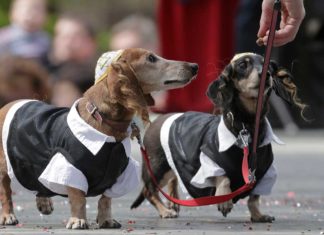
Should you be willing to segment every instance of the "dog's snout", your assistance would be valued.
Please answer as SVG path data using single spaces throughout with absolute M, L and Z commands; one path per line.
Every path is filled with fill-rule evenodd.
M 190 64 L 190 68 L 191 68 L 192 75 L 196 75 L 198 72 L 199 67 L 198 64 Z

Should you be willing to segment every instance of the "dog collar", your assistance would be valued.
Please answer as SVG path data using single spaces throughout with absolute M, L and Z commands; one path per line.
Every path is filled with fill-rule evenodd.
M 101 55 L 97 62 L 95 70 L 95 84 L 103 80 L 108 74 L 111 67 L 110 65 L 118 60 L 122 54 L 124 50 L 120 50 L 116 51 L 113 51 L 107 52 Z
M 104 123 L 108 125 L 114 130 L 120 132 L 127 132 L 128 128 L 130 124 L 130 121 L 118 121 L 112 120 L 105 118 L 103 118 L 102 114 L 101 114 L 96 105 L 95 105 L 91 102 L 87 102 L 86 104 L 86 108 L 89 113 L 100 123 Z
M 231 146 L 235 144 L 240 147 L 240 143 L 237 142 L 237 137 L 233 135 L 231 131 L 227 128 L 224 122 L 224 118 L 222 115 L 221 118 L 218 128 L 219 146 L 219 152 L 223 152 L 230 148 Z M 275 142 L 275 143 L 283 146 L 284 142 L 280 140 L 280 138 L 276 136 L 267 118 L 265 120 L 266 125 L 266 129 L 265 136 L 262 142 L 258 147 L 261 147 L 271 143 L 271 142 Z

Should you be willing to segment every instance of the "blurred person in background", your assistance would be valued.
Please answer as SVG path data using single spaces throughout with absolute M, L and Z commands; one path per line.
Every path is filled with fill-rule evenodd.
M 87 89 L 93 84 L 94 76 L 94 71 L 89 71 L 86 67 L 75 64 L 74 65 L 70 65 L 63 67 L 58 75 L 58 79 L 54 80 L 52 86 L 52 92 L 51 103 L 58 107 L 71 107 L 76 100 L 80 98 Z
M 12 3 L 10 13 L 10 25 L 0 29 L 0 55 L 9 54 L 15 55 L 23 57 L 35 59 L 41 62 L 43 61 L 50 47 L 50 40 L 48 34 L 42 30 L 47 18 L 47 7 L 46 0 L 14 0 Z
M 158 45 L 157 38 L 157 31 L 155 23 L 152 19 L 139 15 L 130 15 L 112 26 L 111 31 L 111 36 L 109 46 L 110 50 L 116 50 L 128 48 L 142 48 L 153 51 L 153 52 L 157 52 Z
M 50 97 L 50 86 L 48 73 L 46 71 L 40 64 L 31 59 L 29 59 L 11 55 L 7 55 L 0 58 L 0 107 L 1 107 L 10 102 L 19 99 L 37 99 L 45 101 L 49 101 Z
M 62 107 L 70 107 L 74 102 L 74 101 L 82 96 L 83 92 L 93 84 L 94 71 L 97 54 L 96 36 L 93 27 L 83 18 L 75 15 L 68 14 L 60 16 L 55 25 L 54 32 L 53 44 L 47 60 L 47 67 L 50 74 L 53 86 L 53 96 L 51 102 L 56 105 Z
M 96 36 L 93 27 L 82 17 L 75 15 L 70 14 L 66 14 L 59 17 L 54 27 L 54 34 L 52 47 L 47 59 L 47 64 L 48 69 L 52 76 L 56 79 L 57 74 L 59 74 L 61 68 L 65 67 L 69 64 L 73 64 L 82 65 L 90 69 L 94 69 L 97 53 Z

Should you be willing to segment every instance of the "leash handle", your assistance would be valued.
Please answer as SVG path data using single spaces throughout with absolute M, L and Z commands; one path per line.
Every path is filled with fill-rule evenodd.
M 257 149 L 259 132 L 260 120 L 262 109 L 264 92 L 265 88 L 265 83 L 268 69 L 270 61 L 271 52 L 272 50 L 275 33 L 278 15 L 281 8 L 281 5 L 280 0 L 275 0 L 273 11 L 271 23 L 269 31 L 269 35 L 267 43 L 265 56 L 264 58 L 264 62 L 262 70 L 260 85 L 258 95 L 258 96 L 255 121 L 255 129 L 253 138 L 252 159 L 251 159 L 253 164 L 252 169 L 256 170 L 256 165 Z

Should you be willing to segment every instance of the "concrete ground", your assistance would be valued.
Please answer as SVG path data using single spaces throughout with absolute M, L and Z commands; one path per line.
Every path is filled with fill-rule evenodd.
M 0 235 L 19 234 L 34 235 L 43 234 L 169 234 L 203 235 L 212 234 L 272 234 L 302 234 L 324 234 L 324 130 L 318 131 L 302 131 L 293 136 L 289 136 L 284 133 L 276 132 L 281 139 L 286 142 L 285 146 L 274 145 L 275 160 L 279 174 L 278 179 L 271 196 L 262 198 L 262 211 L 276 217 L 276 221 L 271 224 L 253 224 L 249 222 L 249 215 L 246 205 L 246 200 L 239 201 L 227 218 L 223 218 L 217 210 L 217 205 L 193 208 L 181 208 L 180 217 L 176 219 L 160 219 L 155 209 L 146 201 L 138 209 L 130 211 L 129 207 L 138 193 L 139 189 L 122 198 L 113 200 L 113 217 L 122 224 L 122 228 L 114 230 L 100 230 L 96 228 L 95 220 L 96 216 L 96 202 L 98 198 L 88 198 L 87 211 L 88 219 L 91 224 L 91 230 L 65 230 L 65 224 L 69 216 L 69 205 L 66 198 L 54 197 L 54 212 L 48 216 L 41 215 L 36 209 L 34 196 L 26 192 L 16 191 L 14 202 L 15 211 L 20 223 L 15 226 L 0 226 Z M 141 159 L 137 145 L 134 143 L 133 150 L 135 158 Z

